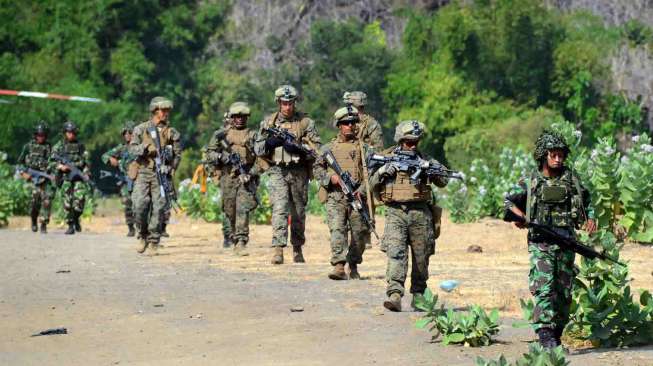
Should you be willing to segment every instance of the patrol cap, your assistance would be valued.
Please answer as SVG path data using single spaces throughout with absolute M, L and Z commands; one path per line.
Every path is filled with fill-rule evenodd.
M 417 120 L 406 120 L 399 123 L 395 130 L 394 141 L 398 143 L 404 140 L 419 140 L 422 136 L 425 130 L 425 125 Z
M 338 123 L 345 121 L 359 122 L 358 110 L 354 106 L 348 105 L 337 110 L 334 114 L 333 127 L 337 128 Z
M 365 92 L 359 91 L 352 91 L 350 92 L 348 91 L 344 93 L 343 98 L 343 102 L 346 104 L 351 104 L 356 107 L 361 107 L 366 105 L 367 96 Z
M 152 99 L 149 105 L 149 109 L 151 113 L 158 109 L 172 109 L 173 105 L 172 101 L 167 98 L 159 96 L 157 96 Z
M 296 100 L 298 96 L 298 92 L 297 91 L 293 86 L 289 85 L 281 85 L 280 87 L 275 90 L 275 101 L 292 101 Z
M 227 116 L 229 118 L 238 115 L 242 115 L 249 116 L 250 114 L 250 109 L 246 102 L 236 102 L 232 104 L 231 104 L 228 111 Z

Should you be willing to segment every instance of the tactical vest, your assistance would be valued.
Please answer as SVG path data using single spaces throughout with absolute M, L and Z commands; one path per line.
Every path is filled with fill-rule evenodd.
M 76 141 L 74 142 L 66 142 L 66 140 L 63 144 L 62 153 L 66 155 L 68 158 L 77 168 L 82 169 L 84 165 L 84 155 L 85 149 L 83 144 Z
M 249 139 L 249 129 L 243 129 L 229 128 L 225 136 L 225 140 L 229 145 L 232 152 L 239 154 L 243 162 L 247 165 L 252 165 L 255 161 L 255 156 L 252 150 L 248 145 Z
M 579 227 L 586 218 L 582 197 L 582 191 L 577 178 L 570 170 L 566 170 L 561 177 L 547 179 L 538 173 L 534 174 L 527 183 L 527 218 L 538 223 L 558 227 L 563 227 L 568 228 Z
M 399 203 L 404 202 L 432 202 L 432 193 L 430 185 L 422 180 L 420 180 L 416 185 L 411 183 L 409 174 L 406 172 L 398 172 L 394 178 L 388 178 L 382 186 L 379 193 L 379 197 L 381 201 L 386 203 L 397 202 Z M 390 151 L 395 150 L 392 147 Z
M 168 125 L 164 125 L 160 124 L 160 125 L 156 127 L 158 132 L 161 148 L 163 148 L 171 143 L 171 129 Z M 147 155 L 138 159 L 139 166 L 144 166 L 149 168 L 153 168 L 155 164 L 154 159 L 156 156 L 156 152 L 154 151 Z M 152 138 L 149 133 L 148 129 L 155 125 L 151 121 L 143 131 L 141 138 L 141 142 L 146 145 L 151 144 L 152 146 L 156 146 Z
M 40 144 L 31 142 L 28 147 L 28 151 L 25 157 L 25 166 L 34 169 L 43 171 L 48 168 L 48 160 L 51 153 L 51 145 L 48 143 Z
M 337 162 L 343 170 L 350 173 L 352 178 L 356 182 L 360 182 L 362 174 L 362 162 L 358 141 L 353 141 L 343 142 L 335 140 L 332 145 L 331 150 Z M 334 175 L 335 173 L 330 167 L 328 170 L 330 176 Z
M 303 117 L 295 115 L 292 120 L 277 121 L 280 112 L 276 112 L 273 116 L 269 124 L 270 127 L 276 126 L 277 127 L 289 131 L 296 137 L 298 142 L 300 142 L 306 128 L 306 124 Z M 281 145 L 279 147 L 275 148 L 271 155 L 271 160 L 276 164 L 280 164 L 284 165 L 292 163 L 296 163 L 300 162 L 302 157 L 300 155 L 289 153 Z

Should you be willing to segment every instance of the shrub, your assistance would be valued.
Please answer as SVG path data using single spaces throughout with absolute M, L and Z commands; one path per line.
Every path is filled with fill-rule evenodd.
M 513 364 L 516 366 L 530 366 L 534 365 L 543 366 L 565 366 L 570 364 L 566 360 L 564 350 L 560 346 L 550 350 L 543 348 L 538 344 L 531 344 L 529 347 L 529 352 L 525 354 Z M 510 366 L 510 364 L 502 354 L 498 360 L 486 360 L 479 356 L 476 360 L 476 366 Z

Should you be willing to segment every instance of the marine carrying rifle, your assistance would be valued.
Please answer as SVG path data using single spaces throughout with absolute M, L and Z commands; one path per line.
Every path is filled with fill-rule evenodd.
M 428 177 L 433 177 L 437 176 L 464 180 L 460 172 L 448 169 L 441 164 L 435 164 L 420 157 L 416 152 L 410 151 L 397 151 L 393 156 L 386 156 L 375 154 L 369 155 L 367 162 L 368 167 L 370 171 L 374 171 L 386 164 L 392 164 L 399 172 L 405 172 L 410 175 L 410 179 L 411 183 L 416 184 L 424 173 Z
M 94 186 L 93 182 L 88 175 L 83 173 L 80 169 L 76 167 L 68 157 L 64 155 L 54 154 L 52 155 L 52 159 L 69 168 L 68 179 L 72 181 L 78 178 L 92 186 Z
M 42 171 L 30 168 L 26 168 L 16 167 L 16 171 L 20 173 L 24 173 L 29 175 L 31 179 L 34 184 L 39 185 L 45 181 L 46 179 L 51 181 L 51 183 L 55 183 L 55 176 Z
M 305 155 L 305 156 L 313 159 L 317 159 L 317 153 L 313 150 L 305 146 L 305 145 L 298 141 L 297 137 L 292 133 L 286 130 L 275 127 L 266 127 L 268 128 L 263 128 L 263 132 L 266 132 L 275 137 L 284 141 L 284 145 L 289 146 Z
M 518 215 L 510 209 L 507 209 L 504 217 L 504 221 L 511 222 L 515 222 L 525 224 L 526 227 L 534 229 L 535 231 L 553 241 L 562 248 L 569 250 L 589 259 L 594 259 L 598 258 L 602 260 L 608 261 L 625 267 L 625 264 L 603 253 L 598 252 L 588 246 L 581 244 L 579 241 L 572 237 L 567 236 L 556 231 L 551 226 L 527 221 L 525 217 Z
M 247 167 L 239 153 L 233 152 L 230 146 L 225 139 L 226 133 L 224 131 L 217 134 L 216 136 L 219 140 L 224 150 L 227 155 L 227 160 L 226 164 L 232 166 L 234 170 L 235 176 L 246 175 L 250 174 L 251 167 Z M 252 193 L 256 194 L 256 183 L 251 178 L 246 185 L 246 189 Z M 209 161 L 210 164 L 216 164 L 216 161 Z
M 100 170 L 100 179 L 111 178 L 115 178 L 118 182 L 118 186 L 126 185 L 129 192 L 133 190 L 133 180 L 128 177 L 127 175 L 120 173 L 116 173 L 105 170 Z
M 375 224 L 370 215 L 368 210 L 368 206 L 364 203 L 359 195 L 354 194 L 360 185 L 360 184 L 354 182 L 349 172 L 343 171 L 332 152 L 333 151 L 327 150 L 323 153 L 323 158 L 334 171 L 339 178 L 339 183 L 340 187 L 351 207 L 357 212 L 358 212 L 365 223 L 374 234 L 377 239 L 380 239 L 375 229 Z
M 155 165 L 155 170 L 160 190 L 160 196 L 165 199 L 165 209 L 172 208 L 177 212 L 176 207 L 180 207 L 176 200 L 176 195 L 172 183 L 167 174 L 163 173 L 162 169 L 164 165 L 172 160 L 171 152 L 161 146 L 159 134 L 156 127 L 149 127 L 147 130 L 155 145 L 156 155 L 154 159 Z

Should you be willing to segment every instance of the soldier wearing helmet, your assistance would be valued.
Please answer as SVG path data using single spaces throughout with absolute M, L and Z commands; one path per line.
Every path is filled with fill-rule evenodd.
M 226 117 L 230 120 L 226 126 L 215 131 L 208 145 L 203 148 L 204 161 L 213 168 L 212 171 L 219 172 L 220 186 L 222 194 L 222 209 L 226 217 L 222 222 L 223 244 L 224 249 L 234 246 L 234 254 L 240 256 L 248 256 L 247 245 L 249 238 L 249 218 L 251 213 L 258 205 L 256 194 L 259 178 L 259 167 L 256 163 L 256 156 L 254 152 L 254 144 L 257 133 L 247 127 L 247 122 L 250 115 L 250 108 L 245 102 L 235 102 L 230 106 Z
M 404 285 L 408 270 L 408 247 L 412 256 L 411 284 L 410 291 L 413 296 L 413 308 L 416 297 L 421 296 L 427 288 L 429 257 L 434 254 L 436 234 L 439 224 L 441 211 L 433 202 L 431 183 L 443 188 L 448 182 L 447 178 L 438 176 L 430 177 L 425 175 L 419 176 L 417 182 L 411 179 L 409 172 L 398 170 L 394 162 L 388 162 L 373 172 L 370 181 L 376 197 L 386 205 L 386 215 L 385 232 L 380 248 L 386 252 L 388 258 L 386 276 L 387 285 L 386 290 L 387 299 L 384 303 L 384 307 L 391 311 L 401 311 L 401 300 L 405 291 Z M 401 155 L 407 159 L 422 159 L 433 165 L 440 165 L 440 163 L 427 157 L 418 150 L 418 144 L 425 132 L 425 124 L 414 120 L 400 122 L 396 128 L 394 138 L 397 145 L 387 150 L 384 155 L 391 157 Z
M 71 167 L 58 160 L 53 157 L 60 156 L 66 158 L 78 169 L 89 178 L 90 176 L 90 165 L 89 154 L 84 144 L 78 141 L 78 128 L 74 122 L 68 120 L 63 127 L 63 132 L 64 138 L 55 145 L 52 150 L 51 170 L 56 171 L 60 181 L 63 199 L 63 206 L 66 213 L 66 221 L 69 229 L 64 233 L 70 235 L 76 232 L 81 232 L 80 218 L 84 210 L 86 200 L 90 193 L 90 186 L 79 176 L 72 176 L 68 174 L 71 170 Z
M 134 160 L 129 153 L 128 148 L 135 125 L 134 121 L 127 121 L 121 130 L 123 142 L 109 150 L 101 156 L 102 162 L 118 170 L 118 174 L 125 179 L 116 181 L 120 191 L 121 201 L 124 207 L 125 221 L 128 227 L 127 237 L 131 237 L 135 236 L 133 205 L 131 197 L 133 189 L 133 181 L 128 177 L 127 173 L 129 164 Z
M 370 231 L 358 212 L 352 209 L 340 185 L 340 178 L 324 159 L 318 159 L 314 166 L 314 175 L 320 186 L 318 196 L 321 203 L 325 204 L 330 235 L 331 255 L 330 263 L 334 267 L 327 277 L 334 280 L 361 279 L 357 267 L 362 261 L 362 256 L 365 249 L 365 237 Z M 349 105 L 337 110 L 334 115 L 333 126 L 338 129 L 338 134 L 333 140 L 322 146 L 320 155 L 331 152 L 341 169 L 349 174 L 354 182 L 360 186 L 356 193 L 365 202 L 365 185 L 363 181 L 363 160 L 368 147 L 364 145 L 363 155 L 359 148 L 356 126 L 359 122 L 359 113 L 355 107 Z M 346 272 L 345 265 L 349 266 L 349 276 Z M 351 230 L 351 240 L 348 239 Z
M 273 206 L 272 221 L 273 231 L 272 246 L 274 247 L 273 264 L 283 264 L 283 248 L 287 246 L 288 234 L 288 216 L 291 216 L 290 240 L 293 247 L 293 262 L 298 263 L 304 263 L 302 248 L 305 242 L 305 208 L 308 201 L 308 183 L 313 162 L 312 158 L 282 139 L 268 133 L 266 128 L 276 128 L 287 131 L 293 135 L 297 143 L 303 144 L 313 150 L 319 149 L 320 139 L 314 121 L 295 108 L 298 97 L 297 89 L 289 85 L 282 85 L 275 92 L 275 99 L 278 107 L 278 111 L 267 117 L 261 122 L 254 149 L 255 153 L 269 166 L 270 186 L 270 196 Z
M 564 165 L 570 150 L 563 136 L 554 131 L 546 130 L 536 140 L 533 157 L 539 168 L 528 177 L 523 179 L 505 196 L 505 212 L 524 218 L 525 222 L 533 222 L 549 226 L 563 235 L 575 237 L 575 229 L 584 224 L 587 231 L 591 233 L 596 229 L 590 202 L 590 195 L 574 172 Z M 540 344 L 546 348 L 552 348 L 560 345 L 563 331 L 569 319 L 573 280 L 575 275 L 574 266 L 574 252 L 561 247 L 548 237 L 542 236 L 539 232 L 529 229 L 528 238 L 528 249 L 530 256 L 531 269 L 529 273 L 529 286 L 534 299 L 535 306 L 533 314 L 532 325 L 538 336 Z M 517 222 L 516 227 L 525 228 L 526 224 Z
M 166 206 L 166 199 L 161 196 L 159 183 L 157 179 L 155 161 L 157 150 L 152 135 L 158 136 L 161 148 L 166 155 L 161 167 L 161 173 L 165 175 L 171 180 L 181 160 L 181 153 L 180 134 L 176 129 L 170 126 L 169 117 L 173 104 L 171 100 L 160 96 L 152 99 L 149 105 L 150 119 L 138 125 L 134 128 L 128 151 L 135 160 L 129 164 L 128 171 L 129 178 L 135 181 L 132 195 L 135 225 L 139 232 L 140 244 L 137 251 L 142 254 L 149 246 L 151 251 L 157 252 L 161 236 L 165 235 L 167 222 L 169 215 L 169 210 Z
M 41 233 L 46 233 L 50 217 L 50 208 L 55 189 L 52 181 L 46 178 L 34 174 L 35 171 L 50 175 L 49 164 L 48 160 L 51 154 L 52 147 L 47 140 L 48 134 L 48 129 L 45 122 L 38 122 L 34 129 L 33 140 L 24 145 L 18 160 L 18 171 L 21 172 L 21 176 L 32 183 L 32 192 L 30 216 L 31 216 L 31 228 L 33 232 L 38 232 L 38 220 L 40 214 L 40 229 Z

